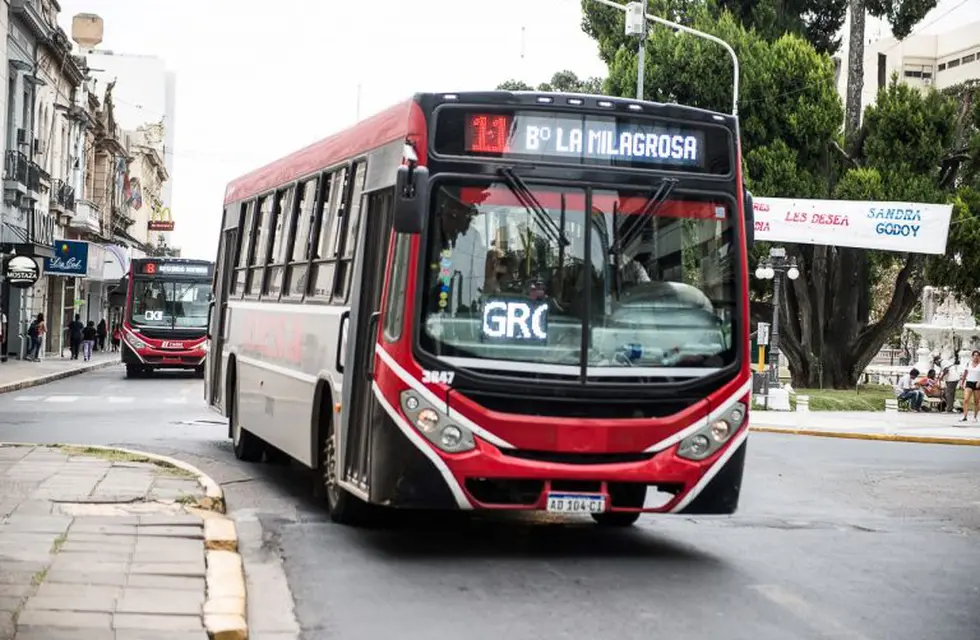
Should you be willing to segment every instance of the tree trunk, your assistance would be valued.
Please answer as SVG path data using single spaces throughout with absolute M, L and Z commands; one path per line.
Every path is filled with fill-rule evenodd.
M 923 284 L 920 277 L 922 256 L 915 254 L 908 256 L 896 278 L 894 294 L 880 320 L 872 324 L 867 321 L 869 289 L 860 278 L 866 276 L 866 254 L 858 250 L 818 246 L 799 246 L 794 248 L 802 265 L 802 277 L 786 286 L 786 303 L 781 316 L 781 347 L 789 362 L 793 385 L 797 388 L 830 387 L 840 389 L 854 388 L 861 374 L 889 337 L 902 324 L 920 296 Z
M 850 24 L 848 40 L 849 53 L 848 58 L 845 115 L 845 139 L 848 145 L 852 142 L 859 129 L 861 119 L 864 72 L 865 0 L 849 0 Z

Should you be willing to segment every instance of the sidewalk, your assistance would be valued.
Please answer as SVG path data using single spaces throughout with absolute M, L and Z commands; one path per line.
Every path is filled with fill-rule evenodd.
M 231 522 L 219 514 L 188 508 L 206 496 L 195 475 L 141 456 L 114 450 L 78 447 L 0 446 L 0 640 L 207 640 L 209 628 L 216 638 L 248 638 L 243 619 L 245 594 L 240 555 L 231 550 L 206 550 L 238 545 Z M 227 619 L 233 615 L 243 621 L 236 633 L 229 633 Z
M 832 412 L 828 411 L 784 412 L 755 410 L 750 415 L 751 429 L 761 431 L 846 438 L 900 441 L 942 444 L 963 444 L 980 446 L 980 424 L 972 419 L 963 426 L 956 426 L 961 414 L 861 412 Z
M 97 369 L 107 367 L 120 362 L 120 352 L 98 352 L 92 354 L 92 360 L 86 362 L 80 358 L 72 361 L 69 357 L 62 358 L 55 355 L 48 354 L 39 362 L 10 359 L 6 362 L 0 364 L 0 394 L 34 386 Z

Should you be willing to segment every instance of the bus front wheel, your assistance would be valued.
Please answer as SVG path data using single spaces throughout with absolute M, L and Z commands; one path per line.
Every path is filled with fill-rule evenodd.
M 593 519 L 597 525 L 605 527 L 627 527 L 632 526 L 639 518 L 640 512 L 608 512 L 604 513 L 591 514 Z
M 323 462 L 321 470 L 321 479 L 331 520 L 335 523 L 356 526 L 365 522 L 368 516 L 369 505 L 365 503 L 339 485 L 338 480 L 336 446 L 331 419 L 323 446 Z

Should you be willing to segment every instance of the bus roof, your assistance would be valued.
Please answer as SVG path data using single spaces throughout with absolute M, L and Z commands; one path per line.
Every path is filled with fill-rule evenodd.
M 243 200 L 286 184 L 342 161 L 357 156 L 407 135 L 410 111 L 413 100 L 409 98 L 352 126 L 234 180 L 226 187 L 225 204 Z
M 420 93 L 321 140 L 255 170 L 230 182 L 226 188 L 224 205 L 251 198 L 370 151 L 408 135 L 412 104 L 417 103 L 428 107 L 447 102 L 466 102 L 518 106 L 536 104 L 538 96 L 545 96 L 555 100 L 582 98 L 609 102 L 616 105 L 617 110 L 624 109 L 630 104 L 639 104 L 667 115 L 691 117 L 704 121 L 713 119 L 734 127 L 737 120 L 731 115 L 684 105 L 651 102 L 619 97 L 572 93 L 510 91 L 448 92 Z

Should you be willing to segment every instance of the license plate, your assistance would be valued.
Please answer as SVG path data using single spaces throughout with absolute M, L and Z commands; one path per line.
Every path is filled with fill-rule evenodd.
M 605 496 L 598 494 L 556 493 L 549 493 L 547 500 L 547 511 L 552 513 L 575 514 L 586 514 L 601 513 L 605 511 Z

